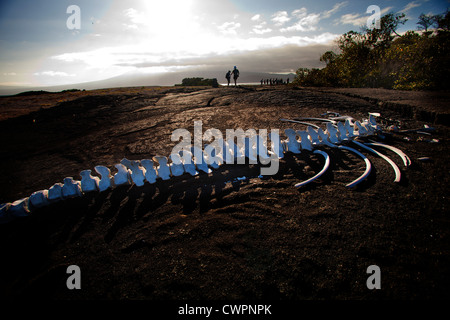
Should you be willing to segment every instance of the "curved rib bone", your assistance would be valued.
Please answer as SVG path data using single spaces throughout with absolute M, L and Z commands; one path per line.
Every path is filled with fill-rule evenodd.
M 407 167 L 412 164 L 410 159 L 404 152 L 397 148 L 393 146 L 388 145 L 381 143 L 372 142 L 370 143 L 365 143 L 365 145 L 373 146 L 377 146 L 389 149 L 394 152 L 398 154 L 402 159 L 403 163 L 404 163 L 405 167 Z
M 400 170 L 396 164 L 388 157 L 381 153 L 363 144 L 353 140 L 352 142 L 361 147 L 377 155 L 387 161 L 393 168 L 395 172 L 395 177 L 396 175 L 394 182 L 400 182 L 401 178 L 401 174 Z
M 368 177 L 371 171 L 371 164 L 368 158 L 366 157 L 361 153 L 355 149 L 346 146 L 340 145 L 342 146 L 338 146 L 338 148 L 347 150 L 352 152 L 356 154 L 362 158 L 365 162 L 366 166 L 366 170 L 365 171 L 360 177 L 346 185 L 346 187 L 350 188 L 355 186 L 364 180 Z
M 300 121 L 296 120 L 284 119 L 280 119 L 280 121 L 295 123 L 301 124 L 314 127 L 317 129 L 321 128 L 320 127 L 314 124 L 307 122 Z
M 314 153 L 317 154 L 321 154 L 325 159 L 325 163 L 323 168 L 321 171 L 311 178 L 303 182 L 299 183 L 296 184 L 295 187 L 300 187 L 305 185 L 315 180 L 321 176 L 326 172 L 329 167 L 330 163 L 330 159 L 328 154 L 320 150 L 315 150 Z
M 295 184 L 296 187 L 301 187 L 315 180 L 324 174 L 330 165 L 330 156 L 325 152 L 314 148 L 325 146 L 350 151 L 356 154 L 364 160 L 366 165 L 366 170 L 360 177 L 345 186 L 354 187 L 368 177 L 371 171 L 371 164 L 368 158 L 355 149 L 339 144 L 346 140 L 353 141 L 356 145 L 377 155 L 386 160 L 394 169 L 396 177 L 394 181 L 399 183 L 401 176 L 400 170 L 390 158 L 369 147 L 376 146 L 387 148 L 397 153 L 402 159 L 406 167 L 411 164 L 409 157 L 397 148 L 387 145 L 373 142 L 364 144 L 353 140 L 356 136 L 369 136 L 381 131 L 377 124 L 373 115 L 369 115 L 369 119 L 361 123 L 357 121 L 353 124 L 353 118 L 345 116 L 345 123 L 338 122 L 337 119 L 303 118 L 304 119 L 326 121 L 326 131 L 315 125 L 306 122 L 281 119 L 283 121 L 306 124 L 306 130 L 285 129 L 287 140 L 281 140 L 277 131 L 269 134 L 271 147 L 269 151 L 266 136 L 267 131 L 261 131 L 264 137 L 252 135 L 251 139 L 247 136 L 237 146 L 232 139 L 228 141 L 222 140 L 217 141 L 220 152 L 215 148 L 210 149 L 205 145 L 205 151 L 195 146 L 190 149 L 183 149 L 179 153 L 170 155 L 170 164 L 165 156 L 155 156 L 152 160 L 146 159 L 138 161 L 122 159 L 120 163 L 115 165 L 118 171 L 113 177 L 109 168 L 102 166 L 96 166 L 95 170 L 102 178 L 91 176 L 91 170 L 85 170 L 80 173 L 82 181 L 75 181 L 70 177 L 64 179 L 64 184 L 57 183 L 47 190 L 36 191 L 29 197 L 10 203 L 0 205 L 0 222 L 7 221 L 10 217 L 28 215 L 31 209 L 47 205 L 53 202 L 80 195 L 84 193 L 97 190 L 101 192 L 117 185 L 133 183 L 141 187 L 145 182 L 154 183 L 160 178 L 167 181 L 172 176 L 179 176 L 185 173 L 196 175 L 201 171 L 208 173 L 212 172 L 208 165 L 213 168 L 217 168 L 224 163 L 233 163 L 237 159 L 239 163 L 245 163 L 245 156 L 249 159 L 251 163 L 257 163 L 258 156 L 262 164 L 266 160 L 270 160 L 283 158 L 285 153 L 290 152 L 298 154 L 303 150 L 308 150 L 321 155 L 325 158 L 325 164 L 321 171 L 311 178 L 303 182 Z

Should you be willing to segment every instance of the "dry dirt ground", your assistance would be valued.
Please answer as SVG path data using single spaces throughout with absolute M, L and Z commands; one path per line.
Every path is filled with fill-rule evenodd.
M 304 129 L 303 125 L 284 122 L 279 118 L 317 117 L 329 110 L 358 119 L 366 118 L 369 112 L 377 112 L 403 129 L 417 129 L 426 124 L 437 128 L 431 136 L 417 133 L 387 134 L 383 142 L 400 148 L 412 159 L 412 165 L 406 169 L 397 155 L 388 150 L 381 150 L 398 164 L 402 172 L 402 182 L 394 183 L 394 172 L 387 162 L 366 152 L 374 167 L 369 179 L 352 191 L 344 186 L 364 172 L 364 162 L 353 154 L 335 149 L 323 148 L 331 157 L 331 167 L 322 178 L 300 189 L 293 185 L 309 178 L 322 169 L 324 158 L 312 153 L 286 154 L 276 175 L 260 178 L 260 165 L 224 165 L 210 174 L 202 173 L 195 177 L 185 175 L 141 187 L 124 186 L 67 200 L 33 211 L 30 216 L 0 225 L 0 298 L 18 300 L 25 298 L 55 300 L 194 300 L 203 301 L 240 300 L 290 301 L 309 300 L 425 300 L 450 298 L 450 220 L 448 208 L 449 159 L 447 109 L 431 110 L 429 97 L 420 105 L 383 102 L 383 96 L 370 97 L 367 92 L 340 92 L 322 89 L 257 87 L 217 88 L 148 87 L 0 98 L 0 113 L 5 115 L 0 123 L 0 203 L 9 202 L 28 196 L 35 191 L 48 188 L 67 177 L 81 179 L 79 172 L 102 164 L 112 169 L 123 158 L 142 160 L 157 154 L 168 156 L 175 143 L 169 139 L 175 129 L 184 128 L 193 133 L 194 121 L 202 120 L 203 129 L 216 128 L 225 133 L 225 129 Z M 81 290 L 68 290 L 66 283 L 69 265 L 78 265 L 81 271 Z M 381 271 L 381 290 L 369 290 L 366 284 L 369 265 L 378 265 Z M 22 115 L 16 118 L 15 105 Z

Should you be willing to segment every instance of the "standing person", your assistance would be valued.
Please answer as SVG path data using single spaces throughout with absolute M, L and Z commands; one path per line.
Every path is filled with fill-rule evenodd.
M 226 74 L 226 78 L 228 83 L 228 87 L 230 85 L 231 73 L 231 72 L 229 69 L 227 73 Z
M 232 72 L 234 81 L 235 83 L 235 87 L 237 84 L 237 80 L 239 76 L 239 71 L 236 67 L 235 65 L 234 68 Z

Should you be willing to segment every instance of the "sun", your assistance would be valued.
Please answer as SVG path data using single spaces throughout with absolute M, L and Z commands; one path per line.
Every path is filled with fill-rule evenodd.
M 143 23 L 148 27 L 149 32 L 158 34 L 164 37 L 176 37 L 177 35 L 184 34 L 196 27 L 194 16 L 192 8 L 193 2 L 192 0 L 179 0 L 157 1 L 154 0 L 150 1 L 143 1 L 143 10 L 142 14 L 144 19 Z

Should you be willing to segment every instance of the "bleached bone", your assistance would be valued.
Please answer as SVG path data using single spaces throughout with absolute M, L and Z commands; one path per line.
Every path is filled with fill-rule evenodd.
M 279 134 L 274 132 L 270 132 L 269 134 L 269 138 L 271 141 L 271 151 L 269 151 L 273 154 L 275 154 L 278 159 L 282 159 L 284 156 L 284 148 L 285 142 L 280 139 Z M 278 146 L 278 148 L 275 147 Z
M 285 133 L 288 138 L 286 142 L 287 148 L 288 151 L 294 153 L 294 154 L 298 154 L 301 153 L 300 148 L 300 143 L 297 141 L 296 136 L 297 138 L 297 133 L 295 130 L 291 129 L 285 129 Z
M 339 136 L 339 140 L 344 141 L 349 139 L 347 134 L 348 132 L 346 128 L 342 122 L 338 122 L 337 124 L 337 128 Z
M 202 171 L 208 174 L 212 172 L 212 171 L 208 166 L 206 162 L 206 160 L 204 156 L 203 150 L 195 146 L 194 145 L 191 149 L 192 151 L 194 163 L 197 169 L 197 170 Z
M 400 182 L 401 178 L 401 174 L 400 170 L 396 164 L 388 157 L 381 153 L 365 145 L 364 144 L 353 140 L 352 142 L 361 147 L 377 155 L 387 161 L 392 167 L 394 169 L 395 175 L 396 176 L 394 182 Z
M 221 150 L 217 151 L 216 147 L 212 145 L 205 145 L 204 157 L 206 162 L 208 166 L 214 169 L 217 169 L 223 162 L 222 152 L 223 144 L 222 145 Z
M 99 186 L 100 178 L 95 176 L 91 175 L 92 170 L 84 170 L 80 172 L 81 180 L 81 188 L 82 192 L 88 192 L 97 191 L 99 190 Z
M 130 177 L 131 175 L 131 179 L 136 186 L 143 186 L 145 181 L 145 169 L 140 167 L 139 162 L 140 161 L 133 160 L 129 160 L 125 158 L 120 161 L 121 165 L 122 164 L 131 172 Z
M 319 128 L 317 132 L 321 140 L 321 145 L 325 145 L 334 148 L 336 147 L 336 145 L 330 142 L 330 140 L 328 134 L 325 132 L 320 128 Z
M 355 149 L 346 146 L 341 145 L 337 147 L 340 149 L 344 149 L 352 152 L 356 154 L 362 158 L 365 162 L 366 166 L 365 172 L 359 177 L 353 181 L 346 185 L 346 187 L 350 188 L 354 187 L 368 177 L 371 171 L 371 164 L 369 159 L 361 153 Z
M 368 132 L 367 136 L 368 135 L 373 135 L 375 132 L 375 127 L 369 119 L 365 119 L 362 124 L 364 125 Z
M 95 177 L 91 175 L 91 170 L 84 170 L 80 172 L 81 180 L 81 187 L 82 191 L 86 193 L 87 192 L 98 191 L 99 189 L 99 183 L 100 179 L 99 177 Z
M 10 206 L 8 210 L 8 214 L 12 217 L 15 218 L 20 217 L 24 217 L 29 216 L 31 212 L 29 208 L 29 198 L 27 197 L 22 199 L 14 201 Z
M 401 158 L 405 166 L 406 167 L 407 167 L 412 164 L 410 159 L 404 152 L 397 148 L 393 146 L 388 145 L 381 143 L 371 142 L 373 143 L 365 143 L 365 145 L 372 146 L 377 146 L 381 147 L 386 148 L 398 154 Z
M 0 224 L 2 224 L 10 222 L 10 221 L 14 218 L 10 216 L 9 211 L 10 206 L 11 208 L 11 203 L 4 203 L 0 204 Z
M 295 187 L 300 187 L 305 185 L 317 179 L 325 173 L 328 169 L 330 164 L 330 160 L 329 156 L 326 152 L 319 150 L 315 150 L 314 153 L 316 154 L 320 154 L 325 158 L 325 162 L 324 166 L 321 171 L 311 178 L 303 182 L 295 184 Z
M 353 127 L 355 120 L 353 117 L 349 116 L 338 116 L 336 117 L 331 117 L 330 120 L 332 120 L 336 122 L 341 121 L 347 122 L 348 121 Z
M 182 161 L 182 160 L 179 154 L 174 153 L 169 156 L 169 157 L 171 161 L 170 165 L 169 165 L 171 173 L 174 176 L 179 176 L 183 175 L 185 171 L 184 168 Z
M 249 137 L 245 137 L 244 140 L 244 149 L 242 153 L 249 159 L 249 163 L 256 163 L 257 161 L 257 136 L 250 139 Z
M 145 179 L 151 184 L 155 183 L 157 178 L 157 175 L 156 170 L 155 170 L 153 161 L 149 159 L 145 159 L 140 161 L 141 165 L 144 167 L 145 171 Z
M 48 189 L 48 200 L 53 201 L 57 201 L 62 200 L 63 196 L 62 195 L 62 190 L 63 184 L 61 183 L 57 183 Z
M 311 141 L 313 146 L 318 146 L 322 144 L 320 140 L 320 137 L 318 131 L 314 130 L 314 128 L 310 126 L 307 126 L 307 131 L 309 135 L 310 136 L 312 141 Z M 320 128 L 316 129 L 319 130 Z
M 346 116 L 344 124 L 329 119 L 309 118 L 304 119 L 327 121 L 326 131 L 312 124 L 300 121 L 289 121 L 296 123 L 308 124 L 307 131 L 296 131 L 292 129 L 285 129 L 288 140 L 281 140 L 277 133 L 272 132 L 269 136 L 271 140 L 271 150 L 267 149 L 268 142 L 259 136 L 253 136 L 251 140 L 247 137 L 243 145 L 235 145 L 233 140 L 218 142 L 223 145 L 223 158 L 219 158 L 218 164 L 239 159 L 245 160 L 245 156 L 256 161 L 258 154 L 261 160 L 268 158 L 268 154 L 282 158 L 286 152 L 300 153 L 300 150 L 310 150 L 318 146 L 327 146 L 347 150 L 356 154 L 366 162 L 366 171 L 358 178 L 345 186 L 353 187 L 368 177 L 371 170 L 371 163 L 363 154 L 352 148 L 346 146 L 338 145 L 345 140 L 351 140 L 357 145 L 385 159 L 394 169 L 396 176 L 395 182 L 400 182 L 400 171 L 392 160 L 368 146 L 377 146 L 387 148 L 397 153 L 402 159 L 406 167 L 411 164 L 411 160 L 400 150 L 394 147 L 375 142 L 363 144 L 353 140 L 354 137 L 373 135 L 381 130 L 376 123 L 374 115 L 370 114 L 368 119 L 352 124 L 353 119 Z M 65 184 L 57 183 L 47 190 L 36 191 L 29 197 L 10 203 L 0 205 L 0 222 L 5 222 L 12 217 L 11 212 L 18 215 L 27 215 L 33 209 L 69 197 L 96 190 L 103 191 L 114 186 L 115 179 L 117 184 L 134 182 L 143 185 L 142 175 L 150 183 L 155 183 L 157 177 L 168 179 L 172 176 L 182 174 L 181 170 L 183 166 L 185 172 L 194 175 L 198 174 L 196 167 L 207 173 L 211 172 L 206 163 L 203 150 L 192 149 L 195 153 L 196 157 L 189 151 L 182 150 L 178 155 L 171 156 L 171 165 L 167 164 L 167 158 L 157 156 L 153 158 L 159 164 L 157 173 L 152 160 L 144 159 L 140 163 L 143 167 L 139 167 L 139 161 L 124 160 L 117 166 L 118 172 L 113 178 L 109 169 L 103 166 L 96 166 L 94 170 L 101 175 L 101 179 L 90 175 L 91 170 L 85 170 L 80 173 L 83 181 L 75 181 L 71 178 L 65 178 Z M 296 184 L 297 187 L 302 186 L 318 178 L 328 169 L 330 161 L 328 154 L 320 150 L 313 150 L 317 154 L 321 154 L 325 159 L 324 167 L 319 173 L 306 181 Z M 213 157 L 217 156 L 217 150 L 213 149 L 210 153 Z M 177 160 L 181 156 L 182 166 Z M 137 173 L 134 178 L 130 175 Z M 298 135 L 302 141 L 297 140 Z
M 381 129 L 378 125 L 376 121 L 376 117 L 373 114 L 369 113 L 369 123 L 371 128 L 375 131 L 381 131 Z
M 301 144 L 301 149 L 304 150 L 312 151 L 313 149 L 312 144 L 309 138 L 309 135 L 307 131 L 297 131 L 297 133 L 300 137 L 301 139 L 300 146 Z
M 234 164 L 235 155 L 235 153 L 237 157 L 239 150 L 239 149 L 234 143 L 232 140 L 226 141 L 227 140 L 222 140 L 223 147 L 222 148 L 222 155 L 224 163 L 230 164 Z
M 326 132 L 325 132 L 328 136 L 329 137 L 329 141 L 333 144 L 337 144 L 340 143 L 340 140 L 337 135 L 338 133 L 337 129 L 331 123 L 327 123 L 326 128 Z
M 344 128 L 346 129 L 347 133 L 347 137 L 350 139 L 352 139 L 356 136 L 354 132 L 354 122 L 352 123 L 351 124 L 350 120 L 346 120 L 344 124 Z
M 63 179 L 64 184 L 62 188 L 62 194 L 63 198 L 67 198 L 78 197 L 82 195 L 81 188 L 81 182 L 79 181 L 73 180 L 73 178 L 71 177 L 67 177 Z
M 268 149 L 267 148 L 267 134 L 266 136 L 265 134 L 266 138 L 263 138 L 259 135 L 257 135 L 256 138 L 257 142 L 256 145 L 257 155 L 258 155 L 261 162 L 265 162 L 270 159 L 270 154 Z
M 317 129 L 320 128 L 320 127 L 314 124 L 307 122 L 295 120 L 284 119 L 280 119 L 280 121 L 295 123 L 301 124 L 314 127 Z
M 358 121 L 356 121 L 355 124 L 356 127 L 358 128 L 357 133 L 358 136 L 367 136 L 369 133 L 366 127 L 367 126 L 365 126 Z
M 297 118 L 294 118 L 294 120 L 300 120 L 298 121 L 307 120 L 315 121 L 328 122 L 334 124 L 336 123 L 336 121 L 331 119 L 323 118 L 307 117 L 301 117 Z
M 181 157 L 183 164 L 184 169 L 186 173 L 188 173 L 193 176 L 198 175 L 195 164 L 193 160 L 193 156 L 191 152 L 187 150 L 183 150 L 182 152 L 181 150 Z
M 240 146 L 239 144 L 234 143 L 234 141 L 230 139 L 226 141 L 228 154 L 227 152 L 225 155 L 225 161 L 227 164 L 240 163 L 245 163 L 245 150 L 242 150 L 245 148 L 245 144 Z
M 168 165 L 168 161 L 167 157 L 163 156 L 155 156 L 154 155 L 153 160 L 158 163 L 158 166 L 156 168 L 157 173 L 157 177 L 158 177 L 164 180 L 169 180 L 170 178 L 170 169 Z
M 117 186 L 129 184 L 131 184 L 131 175 L 130 170 L 127 169 L 123 164 L 119 163 L 114 165 L 118 172 L 114 174 L 114 185 Z
M 101 175 L 101 178 L 98 184 L 99 191 L 101 192 L 106 190 L 112 187 L 113 183 L 113 182 L 110 169 L 104 166 L 97 166 L 94 168 L 97 173 Z
M 48 195 L 48 190 L 46 189 L 38 191 L 32 193 L 29 198 L 29 202 L 32 206 L 36 208 L 40 208 L 48 205 L 49 204 Z

